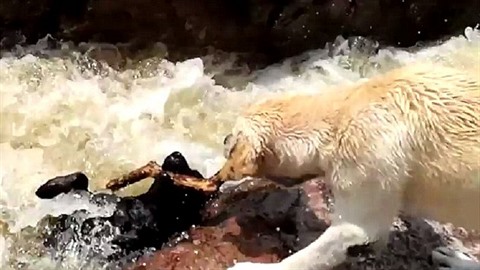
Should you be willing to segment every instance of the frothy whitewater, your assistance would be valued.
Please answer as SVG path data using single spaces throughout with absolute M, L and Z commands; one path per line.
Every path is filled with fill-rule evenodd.
M 58 50 L 45 50 L 41 40 L 36 46 L 17 48 L 23 54 L 4 53 L 0 61 L 0 269 L 85 269 L 81 258 L 73 256 L 60 266 L 44 251 L 36 237 L 35 227 L 38 221 L 47 214 L 57 215 L 87 208 L 90 215 L 107 215 L 113 209 L 96 207 L 85 200 L 62 196 L 50 201 L 38 200 L 33 193 L 48 178 L 81 170 L 91 179 L 90 190 L 102 189 L 106 181 L 151 160 L 161 160 L 175 149 L 184 154 L 192 166 L 208 176 L 218 169 L 222 161 L 222 141 L 232 125 L 239 110 L 248 103 L 285 91 L 320 91 L 328 85 L 354 82 L 413 61 L 439 61 L 448 65 L 478 67 L 480 75 L 480 31 L 467 27 L 463 35 L 452 38 L 444 42 L 410 50 L 390 48 L 375 50 L 372 42 L 349 42 L 339 37 L 331 46 L 308 52 L 247 76 L 239 75 L 231 80 L 242 81 L 234 89 L 215 84 L 214 71 L 228 68 L 231 64 L 226 60 L 214 67 L 211 55 L 174 63 L 158 58 L 151 58 L 131 69 L 116 71 L 71 51 L 66 43 Z M 137 194 L 145 190 L 151 182 L 146 181 L 125 189 L 122 194 Z M 54 57 L 60 53 L 69 57 Z M 103 268 L 99 264 L 92 269 Z

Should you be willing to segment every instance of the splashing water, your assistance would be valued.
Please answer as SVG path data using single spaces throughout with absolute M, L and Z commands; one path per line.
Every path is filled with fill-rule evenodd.
M 409 51 L 392 48 L 377 50 L 374 42 L 362 39 L 338 39 L 324 49 L 310 51 L 244 77 L 249 81 L 244 85 L 239 85 L 240 91 L 217 85 L 205 66 L 210 56 L 174 63 L 155 57 L 132 69 L 116 71 L 85 56 L 71 52 L 66 44 L 58 51 L 43 50 L 40 45 L 22 48 L 24 55 L 4 54 L 0 62 L 0 269 L 52 269 L 58 266 L 42 249 L 34 228 L 38 221 L 47 214 L 56 215 L 70 213 L 78 209 L 87 209 L 90 215 L 110 215 L 113 208 L 99 208 L 85 200 L 62 195 L 52 201 L 40 201 L 33 193 L 46 179 L 80 170 L 91 179 L 90 190 L 102 189 L 106 180 L 153 160 L 159 161 L 176 149 L 185 155 L 191 166 L 207 176 L 212 175 L 222 163 L 222 141 L 234 122 L 235 117 L 244 105 L 284 91 L 320 91 L 327 85 L 351 83 L 414 61 L 439 61 L 445 64 L 480 69 L 480 31 L 468 27 L 463 35 L 452 38 L 440 44 L 429 45 Z M 137 194 L 143 192 L 151 182 L 145 181 L 126 188 L 123 194 Z M 72 256 L 68 263 L 62 265 L 61 269 L 78 269 L 85 266 L 81 260 Z M 30 53 L 40 50 L 45 57 Z M 70 57 L 54 57 L 60 52 Z M 91 269 L 102 268 L 97 265 Z

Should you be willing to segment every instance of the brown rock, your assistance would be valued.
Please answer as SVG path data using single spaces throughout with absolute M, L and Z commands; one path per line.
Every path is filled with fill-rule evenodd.
M 235 261 L 275 262 L 304 247 L 319 236 L 329 225 L 328 217 L 331 194 L 321 181 L 315 180 L 306 183 L 298 188 L 285 189 L 266 181 L 245 182 L 233 191 L 225 192 L 216 200 L 212 201 L 206 209 L 204 226 L 193 228 L 189 231 L 187 239 L 171 242 L 169 246 L 149 256 L 145 256 L 127 270 L 145 270 L 224 269 Z M 441 245 L 455 246 L 480 259 L 478 254 L 479 234 L 436 222 L 408 217 L 402 217 L 395 220 L 387 247 L 378 256 L 360 257 L 337 268 L 340 269 L 430 269 L 428 257 L 433 249 Z
M 224 269 L 235 261 L 275 262 L 288 255 L 289 249 L 297 249 L 304 246 L 314 239 L 327 228 L 326 217 L 328 210 L 326 205 L 327 193 L 323 184 L 312 182 L 305 184 L 302 189 L 283 189 L 265 181 L 256 183 L 250 182 L 244 183 L 234 191 L 223 194 L 218 199 L 211 202 L 205 213 L 205 226 L 190 229 L 188 240 L 177 243 L 172 242 L 170 247 L 163 249 L 152 256 L 144 257 L 128 270 L 153 269 L 177 270 L 188 269 Z M 309 211 L 302 211 L 308 205 L 316 206 Z M 315 195 L 309 197 L 304 193 L 303 189 L 307 190 Z
M 141 260 L 133 267 L 128 269 L 136 270 L 147 269 L 201 269 L 222 269 L 232 264 L 235 259 L 240 260 L 246 260 L 260 262 L 275 262 L 280 258 L 278 253 L 282 252 L 280 247 L 282 243 L 273 235 L 264 234 L 260 237 L 256 235 L 264 232 L 263 224 L 258 224 L 258 228 L 251 230 L 239 226 L 235 217 L 227 220 L 217 227 L 205 227 L 194 229 L 190 232 L 190 238 L 191 242 L 185 242 L 171 248 L 166 248 L 152 257 Z

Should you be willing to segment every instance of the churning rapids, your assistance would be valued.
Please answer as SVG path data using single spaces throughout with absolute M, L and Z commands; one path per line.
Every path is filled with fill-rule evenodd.
M 159 58 L 150 58 L 127 70 L 115 71 L 85 56 L 71 52 L 67 43 L 57 50 L 46 50 L 42 39 L 36 46 L 17 48 L 17 52 L 3 53 L 0 63 L 0 269 L 102 269 L 101 265 L 85 267 L 77 249 L 89 247 L 71 246 L 73 256 L 59 265 L 42 250 L 41 242 L 36 237 L 36 223 L 47 214 L 57 215 L 72 212 L 77 209 L 87 209 L 90 215 L 107 215 L 112 209 L 95 207 L 87 201 L 62 195 L 53 200 L 40 201 L 33 193 L 44 181 L 55 176 L 82 170 L 91 179 L 90 190 L 102 189 L 106 181 L 153 159 L 159 161 L 176 149 L 184 154 L 193 168 L 208 176 L 216 172 L 223 160 L 222 141 L 242 106 L 276 92 L 291 91 L 322 91 L 325 85 L 353 82 L 410 62 L 423 59 L 445 62 L 450 65 L 477 65 L 480 73 L 480 30 L 467 27 L 464 34 L 436 44 L 425 45 L 409 50 L 390 48 L 376 49 L 375 42 L 359 39 L 339 39 L 325 48 L 308 52 L 249 75 L 229 76 L 231 88 L 216 84 L 213 75 L 233 68 L 233 56 L 219 61 L 210 56 L 174 63 Z M 137 194 L 145 190 L 151 182 L 145 181 L 125 189 L 122 194 Z M 62 54 L 68 57 L 54 57 Z

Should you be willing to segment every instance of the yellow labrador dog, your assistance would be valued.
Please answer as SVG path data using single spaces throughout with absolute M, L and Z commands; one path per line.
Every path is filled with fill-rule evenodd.
M 289 179 L 295 183 L 299 183 L 316 175 L 325 175 L 333 191 L 335 203 L 332 225 L 314 242 L 280 262 L 270 264 L 242 262 L 236 264 L 228 270 L 324 270 L 331 269 L 345 261 L 347 248 L 375 242 L 386 238 L 393 219 L 400 212 L 452 223 L 467 228 L 480 229 L 480 85 L 478 73 L 431 64 L 415 64 L 393 70 L 387 73 L 353 85 L 337 86 L 334 90 L 316 94 L 288 94 L 251 106 L 238 119 L 228 139 L 227 161 L 214 178 L 218 180 L 239 180 L 247 176 L 268 178 L 276 180 Z

